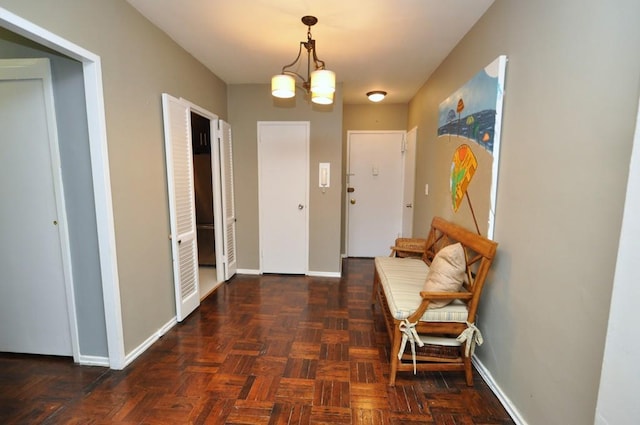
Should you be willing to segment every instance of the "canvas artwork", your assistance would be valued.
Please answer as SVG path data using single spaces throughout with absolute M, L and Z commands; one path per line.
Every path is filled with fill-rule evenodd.
M 445 99 L 439 106 L 438 137 L 454 145 L 454 151 L 450 172 L 450 185 L 452 205 L 453 210 L 457 212 L 465 196 L 473 213 L 473 208 L 468 191 L 469 185 L 476 172 L 491 173 L 490 186 L 486 192 L 478 195 L 490 196 L 488 216 L 488 237 L 492 237 L 495 212 L 500 142 L 500 133 L 506 62 L 506 56 L 502 55 L 472 77 L 468 82 Z M 477 170 L 479 166 L 475 156 L 488 157 L 484 164 L 490 164 L 490 170 Z

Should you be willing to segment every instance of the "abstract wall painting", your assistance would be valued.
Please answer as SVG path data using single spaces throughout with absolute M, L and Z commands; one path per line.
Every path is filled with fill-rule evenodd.
M 473 209 L 467 191 L 470 181 L 478 166 L 473 151 L 485 151 L 491 159 L 491 168 L 477 172 L 491 173 L 490 186 L 487 191 L 490 198 L 488 216 L 488 238 L 493 237 L 498 176 L 498 167 L 500 147 L 500 134 L 507 57 L 502 55 L 477 73 L 464 85 L 453 93 L 439 105 L 438 137 L 452 143 L 457 147 L 451 166 L 451 196 L 453 209 L 457 212 L 463 197 L 467 195 L 472 213 Z M 465 157 L 468 167 L 463 167 Z

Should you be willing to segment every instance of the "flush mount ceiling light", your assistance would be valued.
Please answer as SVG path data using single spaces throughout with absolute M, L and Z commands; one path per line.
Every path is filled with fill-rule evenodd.
M 375 91 L 371 91 L 366 93 L 366 95 L 370 101 L 375 102 L 379 102 L 384 99 L 388 92 L 384 91 L 377 90 Z
M 272 96 L 280 98 L 291 98 L 295 96 L 296 77 L 301 80 L 301 86 L 307 94 L 311 93 L 311 99 L 314 103 L 327 105 L 332 104 L 335 90 L 335 72 L 325 69 L 325 62 L 317 58 L 315 47 L 315 41 L 312 37 L 311 32 L 311 26 L 315 25 L 319 20 L 313 16 L 305 16 L 300 20 L 308 27 L 307 36 L 307 41 L 301 41 L 300 44 L 298 55 L 292 63 L 283 67 L 281 73 L 272 77 L 271 84 Z M 307 51 L 307 78 L 293 70 L 299 67 L 303 48 Z M 314 70 L 311 70 L 311 64 L 313 60 Z

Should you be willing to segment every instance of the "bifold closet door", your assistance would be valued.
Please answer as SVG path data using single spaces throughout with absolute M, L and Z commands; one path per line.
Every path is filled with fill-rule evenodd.
M 236 249 L 236 224 L 233 173 L 233 156 L 231 126 L 223 120 L 218 120 L 219 134 L 219 140 L 221 177 L 222 205 L 224 225 L 223 239 L 224 251 L 223 255 L 224 273 L 224 279 L 228 280 L 237 272 Z
M 181 321 L 199 306 L 200 300 L 198 274 L 198 257 L 196 233 L 195 200 L 192 145 L 191 141 L 190 110 L 189 106 L 180 100 L 162 93 L 169 202 L 171 237 L 172 255 L 177 316 L 177 320 Z

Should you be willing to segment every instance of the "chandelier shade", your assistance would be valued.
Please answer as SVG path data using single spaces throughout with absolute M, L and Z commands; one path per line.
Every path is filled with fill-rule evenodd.
M 332 71 L 323 69 L 321 70 L 317 70 L 311 73 L 311 79 L 310 84 L 312 93 L 316 92 L 321 93 L 331 93 L 335 92 L 335 73 Z
M 336 78 L 334 72 L 326 69 L 324 61 L 318 59 L 315 47 L 316 43 L 311 34 L 311 27 L 317 23 L 317 18 L 312 16 L 304 16 L 301 20 L 308 27 L 307 36 L 307 41 L 301 41 L 300 43 L 298 55 L 292 63 L 284 66 L 281 73 L 272 77 L 271 84 L 271 92 L 274 97 L 283 98 L 291 98 L 295 96 L 296 79 L 300 79 L 300 86 L 310 97 L 312 102 L 324 105 L 332 104 L 335 90 L 335 82 Z M 294 71 L 299 67 L 303 49 L 307 51 L 307 70 L 306 77 Z M 313 62 L 314 70 L 310 69 Z
M 272 93 L 273 96 L 279 98 L 291 98 L 295 96 L 295 79 L 289 75 L 281 74 L 273 76 L 271 81 Z
M 314 103 L 324 105 L 329 105 L 333 103 L 334 93 L 332 92 L 323 93 L 317 92 L 311 92 L 311 101 Z

